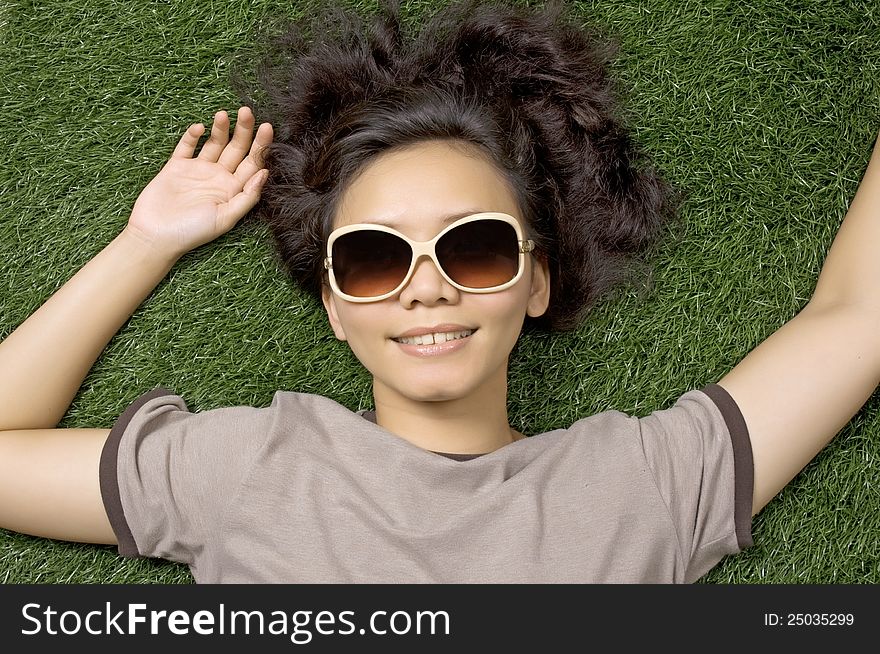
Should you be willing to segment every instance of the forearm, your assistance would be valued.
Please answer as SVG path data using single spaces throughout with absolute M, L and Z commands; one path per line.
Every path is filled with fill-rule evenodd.
M 54 428 L 65 414 L 93 364 L 113 336 L 174 265 L 175 257 L 161 255 L 125 229 L 0 344 L 0 430 Z
M 870 309 L 880 311 L 880 257 L 877 252 L 880 247 L 880 139 L 878 139 L 866 171 L 823 264 L 811 302 L 814 305 L 833 305 L 837 304 L 860 305 Z

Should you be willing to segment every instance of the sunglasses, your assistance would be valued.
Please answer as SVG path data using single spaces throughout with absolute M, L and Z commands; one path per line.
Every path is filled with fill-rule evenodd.
M 420 257 L 428 256 L 446 281 L 459 290 L 475 293 L 487 293 L 501 291 L 515 284 L 523 274 L 525 255 L 534 249 L 534 241 L 523 238 L 522 228 L 515 218 L 505 213 L 485 212 L 463 217 L 450 224 L 430 241 L 414 241 L 396 230 L 383 225 L 364 223 L 340 227 L 330 234 L 324 263 L 332 290 L 343 299 L 353 302 L 366 302 L 383 300 L 398 293 L 410 279 Z

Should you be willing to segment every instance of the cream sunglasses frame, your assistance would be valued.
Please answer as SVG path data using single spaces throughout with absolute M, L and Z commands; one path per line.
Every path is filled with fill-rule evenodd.
M 361 223 L 344 226 L 331 232 L 327 244 L 327 254 L 322 265 L 327 270 L 331 288 L 338 296 L 350 302 L 360 303 L 380 301 L 395 295 L 410 281 L 418 261 L 425 256 L 431 259 L 436 269 L 448 283 L 459 290 L 472 293 L 489 293 L 496 292 L 509 288 L 521 278 L 525 267 L 525 254 L 533 251 L 535 246 L 532 239 L 523 239 L 523 230 L 517 219 L 508 214 L 496 212 L 482 212 L 463 217 L 451 223 L 429 241 L 414 241 L 395 229 L 384 225 L 372 223 Z M 516 233 L 518 244 L 518 265 L 517 272 L 511 280 L 500 285 L 486 288 L 473 288 L 460 285 L 448 276 L 437 259 L 435 247 L 440 238 L 453 229 L 466 223 L 489 219 L 501 221 L 512 225 Z M 408 271 L 399 285 L 392 290 L 379 296 L 363 297 L 349 295 L 341 291 L 336 281 L 332 265 L 332 247 L 337 238 L 345 234 L 362 230 L 368 230 L 385 232 L 396 236 L 408 243 L 413 253 Z

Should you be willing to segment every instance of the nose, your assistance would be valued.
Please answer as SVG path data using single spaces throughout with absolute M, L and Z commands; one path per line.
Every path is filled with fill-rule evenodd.
M 441 303 L 456 303 L 459 299 L 459 290 L 450 284 L 440 272 L 434 262 L 427 256 L 422 256 L 417 261 L 411 277 L 400 293 L 399 300 L 402 305 L 408 308 L 412 307 L 416 302 L 429 306 Z

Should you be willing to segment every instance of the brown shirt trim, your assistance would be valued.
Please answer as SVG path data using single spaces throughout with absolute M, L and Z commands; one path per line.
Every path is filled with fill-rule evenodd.
M 711 398 L 718 407 L 730 432 L 734 458 L 735 487 L 734 485 L 735 509 L 734 521 L 737 539 L 740 549 L 752 546 L 753 542 L 751 531 L 751 516 L 754 487 L 754 478 L 753 455 L 747 426 L 744 418 L 736 402 L 722 386 L 712 383 L 699 389 Z
M 445 452 L 431 451 L 432 453 L 440 455 L 453 460 L 460 461 L 469 461 L 484 455 L 486 453 L 451 453 Z
M 102 450 L 99 467 L 99 477 L 100 489 L 105 510 L 117 539 L 119 553 L 124 556 L 133 557 L 141 556 L 125 517 L 120 496 L 117 472 L 119 445 L 124 432 L 136 412 L 148 401 L 157 397 L 174 394 L 161 386 L 156 388 L 141 395 L 127 407 L 114 424 Z

